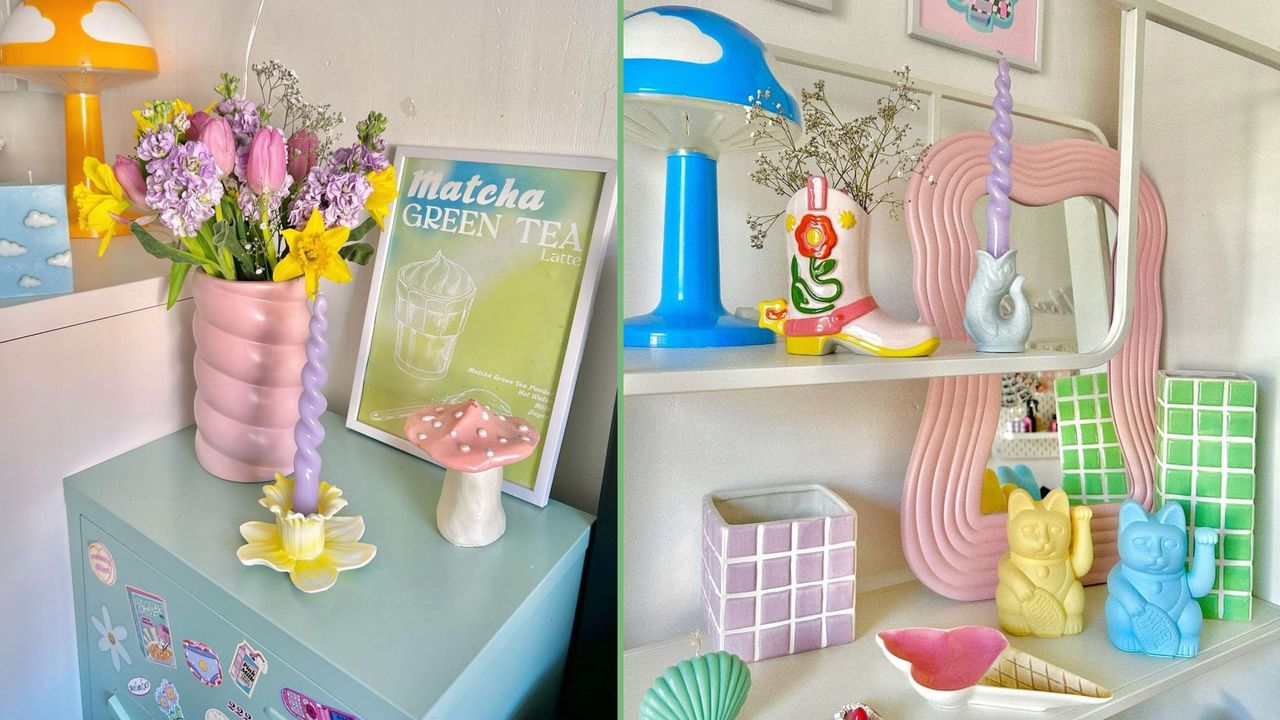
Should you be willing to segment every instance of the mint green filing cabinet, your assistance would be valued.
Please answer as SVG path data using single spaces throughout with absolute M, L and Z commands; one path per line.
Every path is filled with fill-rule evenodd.
M 191 720 L 421 720 L 552 717 L 573 622 L 591 516 L 553 501 L 544 509 L 504 496 L 508 523 L 505 537 L 485 549 L 454 548 L 435 529 L 434 514 L 444 472 L 439 468 L 344 428 L 340 416 L 325 415 L 324 478 L 342 488 L 350 503 L 343 514 L 365 516 L 365 540 L 379 547 L 370 566 L 342 573 L 335 588 L 311 596 L 296 590 L 283 573 L 241 565 L 234 554 L 242 542 L 237 527 L 246 520 L 270 521 L 270 514 L 258 505 L 262 485 L 225 482 L 204 473 L 195 460 L 191 427 L 69 477 L 65 483 L 85 719 L 94 720 L 162 720 L 179 716 Z

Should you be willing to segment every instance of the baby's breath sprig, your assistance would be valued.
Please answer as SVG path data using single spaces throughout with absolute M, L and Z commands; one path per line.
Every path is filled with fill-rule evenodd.
M 271 60 L 252 65 L 262 98 L 259 111 L 265 123 L 276 111 L 283 111 L 283 120 L 276 125 L 288 136 L 298 130 L 305 129 L 314 132 L 321 143 L 319 153 L 321 157 L 327 156 L 336 140 L 334 131 L 346 121 L 342 114 L 331 110 L 331 105 L 310 103 L 305 100 L 300 89 L 300 82 L 297 74 L 278 60 Z
M 912 137 L 910 123 L 900 123 L 900 116 L 920 110 L 918 93 L 910 79 L 909 66 L 895 72 L 897 80 L 886 96 L 878 99 L 875 112 L 848 120 L 842 119 L 828 100 L 823 79 L 800 91 L 804 134 L 796 134 L 791 125 L 777 115 L 777 103 L 771 101 L 769 90 L 759 91 L 747 99 L 746 122 L 754 126 L 750 137 L 759 150 L 749 179 L 785 198 L 805 187 L 811 174 L 825 175 L 832 187 L 845 191 L 869 213 L 884 203 L 893 218 L 902 207 L 902 199 L 888 185 L 918 170 L 931 145 Z M 759 249 L 783 211 L 770 214 L 747 214 L 752 247 Z

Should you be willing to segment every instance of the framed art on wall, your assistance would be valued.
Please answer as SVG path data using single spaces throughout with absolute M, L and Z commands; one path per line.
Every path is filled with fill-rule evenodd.
M 583 348 L 590 311 L 612 228 L 615 204 L 616 162 L 605 159 L 402 146 L 396 151 L 397 195 L 382 235 L 362 335 L 347 426 L 421 458 L 428 456 L 402 436 L 407 416 L 423 406 L 475 398 L 498 414 L 525 417 L 544 439 L 532 456 L 505 469 L 504 491 L 539 506 L 546 505 Z
M 997 58 L 1002 52 L 1013 66 L 1039 73 L 1042 63 L 1041 43 L 1044 0 L 908 0 L 908 34 L 913 37 L 984 57 Z

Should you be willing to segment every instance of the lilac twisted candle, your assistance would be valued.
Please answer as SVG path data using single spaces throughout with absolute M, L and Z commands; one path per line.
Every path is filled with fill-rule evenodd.
M 991 168 L 986 181 L 989 202 L 986 210 L 988 231 L 987 252 L 997 259 L 1009 250 L 1009 225 L 1011 210 L 1009 195 L 1012 185 L 1011 165 L 1013 160 L 1012 133 L 1012 110 L 1011 83 L 1007 58 L 1001 56 L 998 63 L 998 71 L 995 82 L 996 94 L 992 105 L 995 115 L 990 127 L 992 145 L 989 155 Z
M 293 510 L 306 515 L 317 511 L 320 481 L 321 461 L 319 447 L 326 435 L 319 419 L 327 406 L 326 398 L 321 391 L 327 380 L 327 372 L 323 362 L 328 350 L 325 334 L 327 330 L 327 299 L 323 293 L 318 292 L 312 306 L 312 318 L 310 322 L 310 334 L 306 347 L 307 360 L 302 371 L 302 392 L 299 399 L 299 418 L 294 431 L 295 444 Z

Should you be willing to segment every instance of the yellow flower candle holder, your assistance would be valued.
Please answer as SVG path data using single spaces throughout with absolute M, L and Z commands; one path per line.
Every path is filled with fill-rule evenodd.
M 264 487 L 259 503 L 276 516 L 275 523 L 249 521 L 240 525 L 240 532 L 246 543 L 237 550 L 238 559 L 246 566 L 263 565 L 279 572 L 287 572 L 296 588 L 307 593 L 323 592 L 336 584 L 338 572 L 362 567 L 370 562 L 376 554 L 376 545 L 359 542 L 365 530 L 363 516 L 339 517 L 335 515 L 348 504 L 339 488 L 326 482 L 320 484 L 317 512 L 306 515 L 292 511 L 294 478 L 276 472 L 274 483 Z

